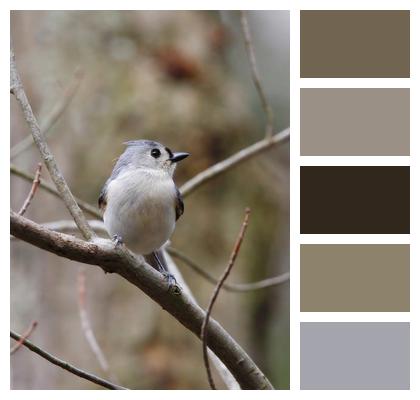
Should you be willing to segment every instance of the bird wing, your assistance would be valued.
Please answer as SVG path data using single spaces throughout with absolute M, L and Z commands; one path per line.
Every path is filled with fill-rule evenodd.
M 107 191 L 108 181 L 103 187 L 100 193 L 98 200 L 98 205 L 101 211 L 102 210 L 104 212 L 106 208 L 107 204 Z
M 176 220 L 178 220 L 184 212 L 184 204 L 181 193 L 179 192 L 178 188 L 176 188 L 175 207 L 176 216 Z

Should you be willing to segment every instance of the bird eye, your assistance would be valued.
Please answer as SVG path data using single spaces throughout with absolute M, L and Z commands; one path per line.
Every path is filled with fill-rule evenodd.
M 151 155 L 151 156 L 155 158 L 159 158 L 161 154 L 160 150 L 156 148 L 154 148 L 153 150 L 152 148 Z

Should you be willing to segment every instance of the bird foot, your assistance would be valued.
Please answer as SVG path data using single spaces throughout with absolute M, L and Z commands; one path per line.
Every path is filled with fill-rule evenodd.
M 123 241 L 122 237 L 120 235 L 116 234 L 117 235 L 113 235 L 112 240 L 116 248 L 117 247 L 118 247 L 124 244 Z
M 182 289 L 177 282 L 173 274 L 170 273 L 166 271 L 163 271 L 161 272 L 168 284 L 168 291 L 176 295 L 180 295 L 182 293 Z

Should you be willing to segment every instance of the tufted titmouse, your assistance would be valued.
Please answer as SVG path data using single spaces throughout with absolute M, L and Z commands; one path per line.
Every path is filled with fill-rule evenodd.
M 174 230 L 176 221 L 184 213 L 184 206 L 181 195 L 172 178 L 176 167 L 176 163 L 190 155 L 184 152 L 174 153 L 168 148 L 157 142 L 146 140 L 135 140 L 124 143 L 128 146 L 116 163 L 112 172 L 101 191 L 98 201 L 99 206 L 103 213 L 104 224 L 111 237 L 118 242 L 123 243 L 135 253 L 143 255 L 148 263 L 161 272 L 168 280 L 170 287 L 175 282 L 174 277 L 169 273 L 163 256 L 160 250 L 170 237 Z

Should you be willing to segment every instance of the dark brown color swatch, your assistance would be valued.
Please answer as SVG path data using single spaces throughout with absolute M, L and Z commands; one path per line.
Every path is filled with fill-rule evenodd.
M 301 155 L 306 156 L 350 156 L 354 155 L 367 156 L 409 156 L 410 152 L 410 89 L 406 88 L 306 88 L 301 90 L 300 102 L 301 106 L 301 122 L 300 126 L 301 138 Z
M 305 166 L 300 168 L 300 204 L 301 234 L 410 234 L 410 171 L 408 166 L 339 166 L 329 167 Z
M 301 72 L 301 78 L 336 78 L 340 77 L 369 78 L 405 78 L 410 76 L 410 12 L 405 10 L 339 10 L 306 10 L 300 12 Z
M 301 246 L 300 256 L 301 312 L 410 312 L 410 248 L 408 244 L 306 244 Z

